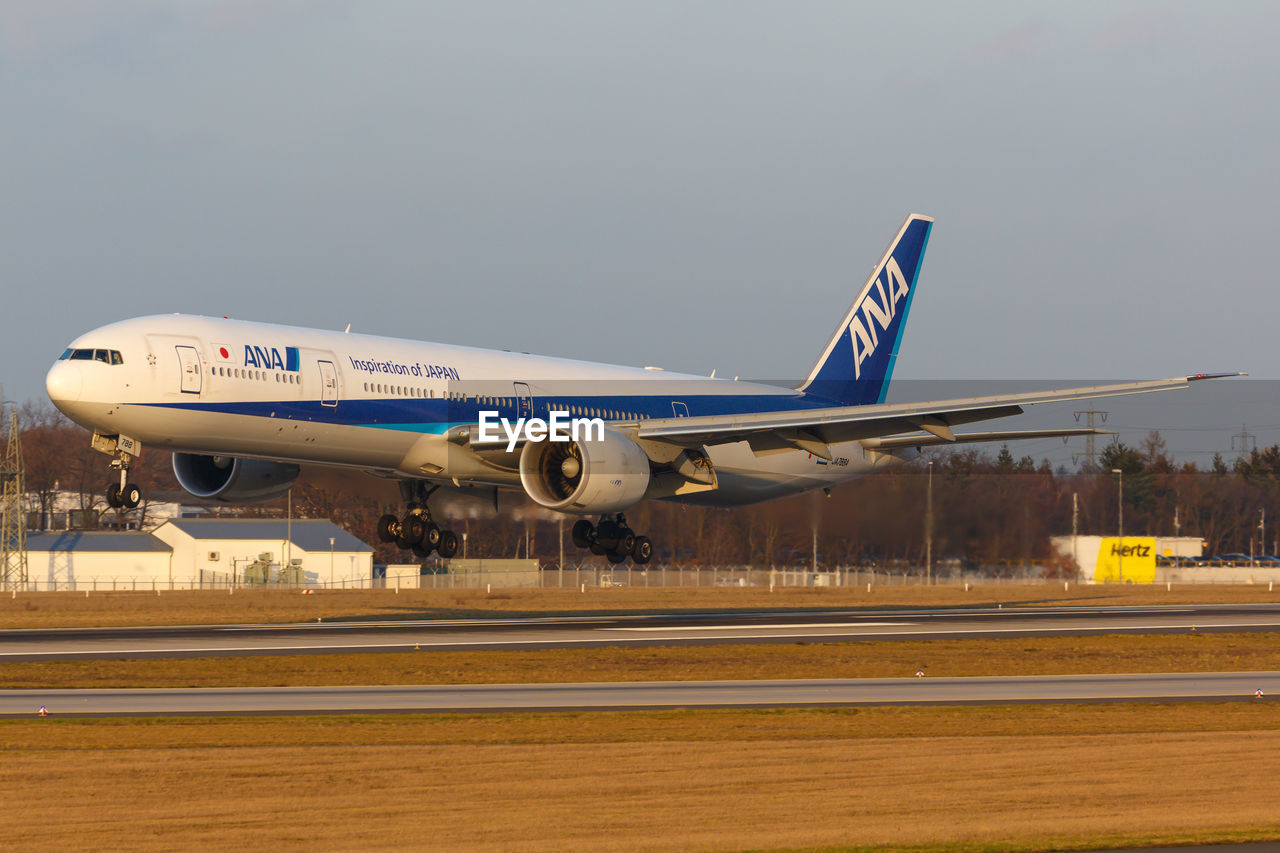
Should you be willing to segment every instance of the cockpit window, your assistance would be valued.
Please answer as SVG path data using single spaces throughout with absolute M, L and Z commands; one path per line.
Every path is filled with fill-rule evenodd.
M 65 351 L 58 360 L 96 360 L 111 365 L 120 365 L 124 363 L 120 351 L 101 349 L 78 349 L 72 348 Z

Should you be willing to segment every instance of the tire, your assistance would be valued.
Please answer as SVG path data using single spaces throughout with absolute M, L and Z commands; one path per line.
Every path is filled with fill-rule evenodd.
M 631 553 L 632 557 L 636 565 L 644 565 L 649 563 L 652 557 L 652 543 L 649 537 L 641 535 L 636 537 Z
M 384 514 L 379 519 L 377 525 L 377 534 L 380 540 L 387 543 L 396 541 L 399 522 L 397 516 L 390 514 Z
M 592 542 L 588 547 L 592 554 L 599 555 L 603 555 L 607 553 L 607 549 L 597 541 L 598 542 Z
M 412 552 L 417 558 L 425 560 L 430 557 L 435 548 L 422 545 L 416 545 L 411 548 Z
M 458 543 L 456 535 L 451 531 L 442 531 L 440 534 L 440 539 L 438 547 L 438 552 L 442 559 L 447 559 L 451 558 L 457 553 Z
M 622 528 L 619 534 L 618 540 L 613 550 L 624 555 L 630 555 L 634 547 L 636 541 L 636 537 L 633 531 L 629 528 Z
M 594 526 L 589 520 L 583 519 L 576 522 L 573 526 L 571 534 L 573 543 L 577 548 L 589 548 L 594 538 Z
M 429 552 L 438 548 L 441 536 L 441 531 L 438 525 L 433 522 L 427 522 L 425 526 L 425 531 L 421 539 L 423 547 Z
M 623 528 L 613 522 L 609 522 L 597 526 L 592 544 L 601 546 L 606 551 L 615 550 L 621 535 Z
M 122 507 L 120 487 L 113 483 L 108 485 L 105 495 L 108 506 L 113 509 Z
M 411 542 L 402 536 L 397 536 L 394 541 L 397 547 L 402 550 L 409 550 L 419 543 Z
M 135 508 L 142 502 L 142 491 L 136 484 L 128 483 L 124 488 L 120 496 L 120 501 L 123 506 L 130 509 Z
M 628 558 L 629 554 L 625 553 L 620 553 L 613 551 L 608 551 L 606 556 L 610 564 L 616 565 L 622 563 Z
M 401 524 L 401 538 L 413 545 L 422 543 L 426 528 L 426 522 L 421 516 L 412 514 L 405 517 Z

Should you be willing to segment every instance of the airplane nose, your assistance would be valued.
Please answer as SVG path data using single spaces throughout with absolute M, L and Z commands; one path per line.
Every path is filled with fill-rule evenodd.
M 71 403 L 78 401 L 82 392 L 83 380 L 80 365 L 69 361 L 57 361 L 46 376 L 46 389 L 49 397 L 54 404 Z

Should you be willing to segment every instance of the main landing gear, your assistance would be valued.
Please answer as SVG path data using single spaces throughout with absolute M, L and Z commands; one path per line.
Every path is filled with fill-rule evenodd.
M 403 490 L 409 500 L 406 514 L 402 519 L 392 514 L 386 514 L 380 517 L 377 527 L 378 537 L 384 542 L 393 542 L 403 550 L 410 550 L 417 558 L 426 559 L 435 551 L 441 558 L 449 559 L 458 552 L 458 539 L 456 534 L 449 530 L 442 530 L 432 519 L 427 500 L 439 486 L 426 487 L 423 483 L 403 483 Z
M 630 556 L 636 565 L 645 565 L 651 560 L 653 548 L 651 540 L 647 536 L 637 535 L 628 527 L 622 513 L 611 516 L 602 516 L 597 525 L 583 518 L 572 527 L 572 538 L 576 547 L 590 549 L 594 554 L 606 556 L 611 564 L 620 564 Z

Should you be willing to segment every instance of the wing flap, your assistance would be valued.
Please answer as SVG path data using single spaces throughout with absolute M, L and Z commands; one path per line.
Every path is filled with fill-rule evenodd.
M 875 450 L 889 450 L 907 447 L 921 447 L 986 442 L 1002 442 L 1057 437 L 1067 438 L 1092 435 L 1111 435 L 1112 431 L 1086 428 L 1027 430 L 1003 431 L 957 434 L 950 440 L 931 434 L 904 436 L 894 436 L 866 439 L 861 442 L 865 448 Z

